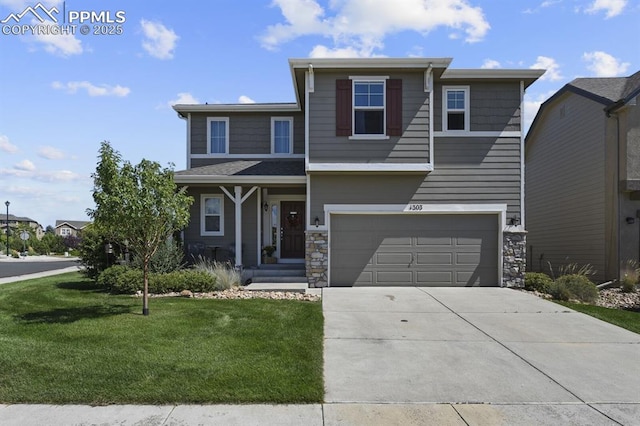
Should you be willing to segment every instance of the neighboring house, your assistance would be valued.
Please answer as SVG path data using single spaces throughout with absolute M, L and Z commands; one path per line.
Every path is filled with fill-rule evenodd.
M 206 253 L 223 260 L 227 255 L 246 268 L 261 266 L 263 246 L 275 246 L 278 263 L 304 263 L 310 286 L 396 285 L 471 286 L 522 285 L 524 238 L 521 225 L 523 200 L 522 111 L 524 90 L 544 72 L 540 70 L 449 69 L 450 58 L 369 59 L 290 59 L 296 102 L 283 104 L 201 105 L 177 105 L 173 107 L 186 122 L 187 170 L 175 172 L 175 183 L 186 186 L 195 200 L 191 210 L 192 219 L 183 236 L 189 255 Z
M 23 226 L 27 226 L 33 230 L 35 235 L 37 239 L 41 239 L 44 234 L 44 230 L 42 226 L 36 221 L 28 217 L 19 217 L 12 214 L 8 214 L 9 227 L 12 233 L 16 231 L 19 227 Z M 6 235 L 7 220 L 7 216 L 4 214 L 0 214 L 0 228 L 2 235 Z
M 83 229 L 91 223 L 90 221 L 82 221 L 60 220 L 56 220 L 55 230 L 55 234 L 63 237 L 72 236 L 80 236 Z
M 621 265 L 630 260 L 639 261 L 640 231 L 640 96 L 640 71 L 629 77 L 611 78 L 579 78 L 566 85 L 542 105 L 526 137 L 526 201 L 529 259 L 534 270 L 549 271 L 549 264 L 554 268 L 571 263 L 592 265 L 597 271 L 595 278 L 598 282 L 618 279 Z

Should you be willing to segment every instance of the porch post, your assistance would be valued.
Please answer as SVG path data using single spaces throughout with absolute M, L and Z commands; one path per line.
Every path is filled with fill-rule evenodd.
M 235 266 L 239 268 L 242 264 L 242 186 L 234 186 L 235 194 L 235 198 L 234 200 L 235 206 Z

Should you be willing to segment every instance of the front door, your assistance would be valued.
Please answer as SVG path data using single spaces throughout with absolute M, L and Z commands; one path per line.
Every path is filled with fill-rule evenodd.
M 304 258 L 305 254 L 305 226 L 306 214 L 305 209 L 306 205 L 305 201 L 281 201 L 281 208 L 280 217 L 281 225 L 281 244 L 280 257 L 284 259 Z

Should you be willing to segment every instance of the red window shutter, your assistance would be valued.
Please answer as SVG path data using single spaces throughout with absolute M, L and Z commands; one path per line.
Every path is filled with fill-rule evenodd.
M 336 136 L 352 136 L 352 82 L 348 79 L 338 79 L 336 82 Z
M 386 131 L 388 136 L 402 136 L 402 79 L 389 79 L 386 83 L 386 98 L 387 114 Z

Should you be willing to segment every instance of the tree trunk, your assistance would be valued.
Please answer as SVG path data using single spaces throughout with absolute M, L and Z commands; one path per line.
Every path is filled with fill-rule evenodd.
M 148 294 L 148 282 L 149 264 L 149 260 L 145 257 L 143 264 L 143 316 L 149 316 L 148 299 L 149 295 Z

